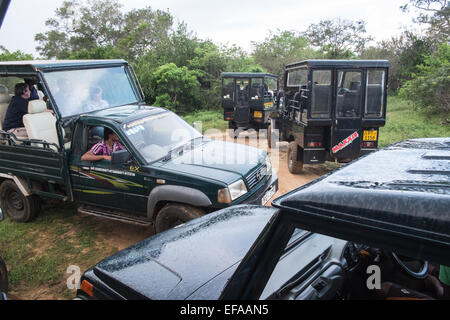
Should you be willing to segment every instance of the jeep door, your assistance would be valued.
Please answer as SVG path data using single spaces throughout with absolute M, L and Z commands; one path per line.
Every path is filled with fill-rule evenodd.
M 362 70 L 356 69 L 337 69 L 335 76 L 336 81 L 335 94 L 335 103 L 333 117 L 331 151 L 331 157 L 344 161 L 354 159 L 360 155 L 361 145 L 362 112 L 364 83 L 365 74 Z
M 81 161 L 82 154 L 92 147 L 93 142 L 98 142 L 99 137 L 95 140 L 96 133 L 93 131 L 103 127 L 88 127 L 83 126 L 83 134 L 84 140 L 76 150 L 75 148 L 71 160 L 71 173 L 75 198 L 80 203 L 133 213 L 139 215 L 145 216 L 147 203 L 148 189 L 145 185 L 144 175 L 140 172 L 140 168 L 132 158 L 128 163 L 117 164 L 113 165 L 110 161 L 103 160 L 94 162 Z M 117 133 L 123 145 L 129 150 L 123 138 Z

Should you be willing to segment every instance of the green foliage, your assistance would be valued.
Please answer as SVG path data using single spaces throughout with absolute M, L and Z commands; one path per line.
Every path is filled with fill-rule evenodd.
M 24 53 L 20 51 L 11 52 L 7 50 L 4 46 L 0 46 L 0 61 L 14 61 L 29 60 L 33 60 L 33 56 L 29 54 Z
M 85 54 L 94 51 L 101 46 L 105 48 L 112 47 L 121 52 L 123 56 L 132 61 L 143 55 L 146 51 L 152 49 L 159 40 L 167 36 L 173 22 L 172 17 L 168 12 L 158 10 L 154 11 L 149 7 L 133 10 L 125 14 L 121 12 L 122 5 L 116 0 L 66 0 L 55 12 L 55 16 L 47 20 L 46 24 L 50 31 L 36 34 L 35 39 L 38 43 L 37 49 L 40 54 L 47 58 L 68 59 L 75 52 Z
M 432 108 L 448 115 L 450 112 L 450 45 L 443 42 L 433 54 L 426 57 L 424 63 L 418 66 L 418 72 L 412 80 L 406 82 L 400 91 L 401 96 L 411 101 L 417 108 Z
M 439 42 L 449 41 L 450 29 L 450 3 L 446 0 L 408 0 L 410 1 L 400 8 L 404 11 L 408 11 L 412 8 L 416 9 L 417 16 L 413 21 L 427 27 L 427 33 L 429 38 Z
M 366 35 L 365 22 L 363 21 L 352 21 L 338 18 L 333 20 L 323 20 L 316 24 L 311 24 L 306 31 L 306 35 L 312 45 L 319 47 L 323 52 L 326 58 L 335 59 L 347 59 L 354 58 L 356 53 L 360 53 L 365 47 L 367 42 L 371 41 L 372 37 Z
M 320 56 L 320 54 L 316 53 L 310 46 L 307 39 L 294 31 L 281 31 L 279 29 L 277 33 L 272 33 L 261 43 L 253 42 L 254 49 L 253 54 L 256 63 L 258 63 L 271 73 L 281 76 L 284 74 L 285 65 L 303 60 Z
M 186 67 L 177 67 L 174 63 L 170 63 L 161 66 L 154 71 L 150 80 L 150 90 L 152 91 L 155 98 L 154 104 L 158 106 L 165 107 L 175 112 L 182 114 L 192 110 L 201 109 L 200 102 L 200 84 L 197 78 L 201 75 L 198 72 L 190 70 Z

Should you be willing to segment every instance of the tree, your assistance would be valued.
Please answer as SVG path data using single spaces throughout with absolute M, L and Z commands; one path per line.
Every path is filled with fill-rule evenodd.
M 278 30 L 277 33 L 272 33 L 261 42 L 260 43 L 252 42 L 254 47 L 253 56 L 256 63 L 260 65 L 271 73 L 281 76 L 284 74 L 285 65 L 291 63 L 311 58 L 317 57 L 317 53 L 310 47 L 307 39 L 294 31 L 282 31 Z
M 76 51 L 89 52 L 98 48 L 113 47 L 122 52 L 121 56 L 132 61 L 144 54 L 146 50 L 153 48 L 162 38 L 166 38 L 172 25 L 173 17 L 167 12 L 158 10 L 154 11 L 149 7 L 131 11 L 125 14 L 121 12 L 122 5 L 116 0 L 67 0 L 62 3 L 61 7 L 56 9 L 54 17 L 47 20 L 46 25 L 51 29 L 44 33 L 35 34 L 35 39 L 38 43 L 37 51 L 46 58 L 57 58 L 61 59 L 68 58 Z
M 0 46 L 0 61 L 14 61 L 29 60 L 33 60 L 33 56 L 29 54 L 24 53 L 18 50 L 19 51 L 12 52 L 8 51 L 4 46 Z
M 450 5 L 448 0 L 408 0 L 410 1 L 400 8 L 405 12 L 414 7 L 417 11 L 417 17 L 413 20 L 417 23 L 427 26 L 429 36 L 441 42 L 449 40 L 450 30 Z
M 150 82 L 151 90 L 155 99 L 154 103 L 155 105 L 168 108 L 175 112 L 180 113 L 202 109 L 200 102 L 200 84 L 197 79 L 199 75 L 197 72 L 190 70 L 186 67 L 177 67 L 174 63 L 170 63 L 161 66 L 154 71 L 151 77 Z
M 411 80 L 418 71 L 418 66 L 424 63 L 425 57 L 429 55 L 433 52 L 432 45 L 427 37 L 421 36 L 409 31 L 404 31 L 401 35 L 390 39 L 379 42 L 376 46 L 367 48 L 363 50 L 360 56 L 363 59 L 385 59 L 390 61 L 389 84 L 390 90 L 396 92 L 406 81 Z
M 442 43 L 434 53 L 426 57 L 424 63 L 418 67 L 418 72 L 413 79 L 406 82 L 400 91 L 400 95 L 406 99 L 412 101 L 415 106 L 421 108 L 432 108 L 437 110 L 448 116 L 450 112 L 450 45 L 446 43 Z
M 365 47 L 367 43 L 374 39 L 370 36 L 367 36 L 365 27 L 366 23 L 362 20 L 358 21 L 352 21 L 338 18 L 333 20 L 323 20 L 316 24 L 311 24 L 306 31 L 305 34 L 309 41 L 315 46 L 319 47 L 324 53 L 326 58 L 330 58 L 334 59 L 339 58 L 351 58 L 355 56 L 355 53 L 360 53 Z

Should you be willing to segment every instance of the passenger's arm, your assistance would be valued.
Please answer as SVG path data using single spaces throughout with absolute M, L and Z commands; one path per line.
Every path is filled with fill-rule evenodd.
M 103 155 L 95 155 L 91 150 L 87 152 L 81 157 L 82 162 L 83 161 L 87 161 L 90 162 L 95 161 L 106 160 L 111 161 L 111 156 Z

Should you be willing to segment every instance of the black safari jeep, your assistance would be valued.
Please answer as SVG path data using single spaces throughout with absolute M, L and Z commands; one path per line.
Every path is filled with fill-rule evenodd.
M 442 298 L 444 285 L 438 281 L 439 269 L 450 270 L 450 231 L 450 138 L 406 140 L 373 153 L 275 200 L 272 207 L 241 205 L 218 211 L 147 239 L 102 261 L 84 273 L 81 279 L 81 288 L 77 293 L 78 299 L 174 299 L 178 300 L 243 299 L 277 299 L 292 300 L 417 298 L 421 299 Z
M 162 108 L 145 106 L 142 91 L 132 68 L 123 60 L 101 60 L 97 61 L 40 61 L 0 62 L 0 123 L 2 123 L 11 97 L 8 93 L 16 84 L 28 79 L 35 81 L 40 99 L 29 102 L 28 111 L 23 120 L 29 139 L 21 140 L 12 133 L 0 130 L 0 196 L 1 208 L 12 220 L 27 222 L 39 212 L 40 198 L 51 198 L 75 202 L 82 213 L 144 225 L 154 224 L 158 232 L 215 210 L 239 203 L 265 204 L 278 189 L 278 180 L 266 151 L 237 144 L 210 140 L 205 138 L 174 113 Z M 81 156 L 103 139 L 106 128 L 116 134 L 125 149 L 113 153 L 111 161 L 105 160 L 94 162 L 83 161 Z M 46 110 L 53 110 L 54 115 Z
M 304 164 L 317 164 L 329 161 L 348 162 L 352 160 L 377 149 L 379 137 L 379 128 L 385 125 L 386 119 L 386 108 L 389 62 L 382 60 L 309 60 L 288 65 L 285 67 L 284 92 L 280 92 L 277 98 L 278 113 L 272 120 L 270 141 L 280 140 L 290 142 L 288 153 L 288 166 L 291 173 L 301 173 Z
M 222 106 L 224 110 L 224 120 L 228 121 L 229 129 L 233 129 L 233 133 L 236 138 L 242 130 L 253 129 L 257 131 L 261 129 L 269 129 L 270 123 L 270 117 L 275 110 L 274 99 L 278 92 L 279 84 L 278 77 L 272 74 L 260 73 L 244 73 L 226 72 L 221 74 L 222 80 Z

